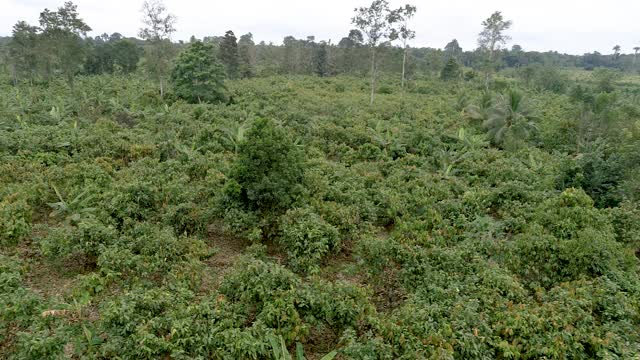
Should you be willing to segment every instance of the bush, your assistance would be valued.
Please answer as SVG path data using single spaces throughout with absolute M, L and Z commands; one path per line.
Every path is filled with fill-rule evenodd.
M 612 92 L 615 88 L 616 83 L 621 77 L 621 73 L 616 70 L 607 69 L 603 68 L 599 68 L 593 71 L 592 76 L 596 84 L 598 90 L 605 93 Z
M 196 41 L 178 56 L 175 66 L 172 72 L 171 77 L 175 85 L 175 91 L 178 96 L 192 103 L 207 102 L 215 102 L 224 101 L 225 97 L 224 93 L 225 89 L 224 83 L 225 73 L 223 65 L 219 63 L 214 54 L 213 46 Z
M 16 193 L 5 197 L 0 203 L 0 245 L 5 246 L 14 245 L 29 236 L 31 229 L 31 221 L 32 211 L 26 200 Z
M 291 140 L 283 129 L 275 125 L 272 120 L 258 119 L 247 133 L 245 140 L 239 145 L 238 158 L 233 165 L 229 175 L 231 182 L 225 186 L 225 192 L 230 199 L 234 199 L 253 210 L 281 212 L 291 206 L 302 193 L 301 183 L 303 178 L 303 153 Z M 237 185 L 231 186 L 234 181 Z
M 534 227 L 525 233 L 517 235 L 510 245 L 513 251 L 509 261 L 514 272 L 520 275 L 531 288 L 538 286 L 549 288 L 565 281 L 577 280 L 582 277 L 593 278 L 604 275 L 610 275 L 624 264 L 624 260 L 627 256 L 622 248 L 611 236 L 592 228 L 581 230 L 571 239 L 559 239 L 545 233 L 543 229 L 538 227 Z
M 120 242 L 112 246 L 104 247 L 97 262 L 102 272 L 108 274 L 116 274 L 126 277 L 130 276 L 134 278 L 154 278 L 159 281 L 164 279 L 158 275 L 166 276 L 170 274 L 176 280 L 180 280 L 192 285 L 199 279 L 199 261 L 213 254 L 201 240 L 188 237 L 177 237 L 170 228 L 162 227 L 147 223 L 138 224 L 123 236 Z
M 549 66 L 545 66 L 537 69 L 535 77 L 535 83 L 538 88 L 541 89 L 558 93 L 565 93 L 569 79 L 565 74 L 561 73 L 558 69 Z
M 339 233 L 337 229 L 326 222 L 310 208 L 296 208 L 288 211 L 280 220 L 280 236 L 277 241 L 284 247 L 288 255 L 291 266 L 298 271 L 313 273 L 319 271 L 319 262 L 329 251 L 338 249 L 340 245 Z
M 77 227 L 67 226 L 51 229 L 49 233 L 41 242 L 41 248 L 44 255 L 51 258 L 62 257 L 73 255 L 82 255 L 89 264 L 95 264 L 97 258 L 104 248 L 116 243 L 118 239 L 118 233 L 113 227 L 105 225 L 96 219 L 90 218 L 79 221 Z
M 42 305 L 42 300 L 40 296 L 28 289 L 23 282 L 23 278 L 27 268 L 23 262 L 16 257 L 10 257 L 0 254 L 0 343 L 4 345 L 10 345 L 16 333 L 26 331 L 30 324 L 38 319 L 37 315 Z M 43 358 L 36 356 L 31 356 L 28 358 Z M 3 347 L 3 351 L 12 347 Z M 16 356 L 15 358 L 26 358 L 24 357 Z
M 452 56 L 447 62 L 445 66 L 442 70 L 440 76 L 441 79 L 447 81 L 459 80 L 462 75 L 462 70 L 460 66 L 456 60 Z
M 383 85 L 378 88 L 378 93 L 381 94 L 391 94 L 393 93 L 393 89 L 389 86 L 387 85 Z
M 637 252 L 640 252 L 640 210 L 630 202 L 624 202 L 618 207 L 609 209 L 609 213 L 612 224 L 613 225 L 617 241 L 629 247 Z
M 607 148 L 606 144 L 600 143 L 596 143 L 579 156 L 574 159 L 566 160 L 562 173 L 557 181 L 557 188 L 560 190 L 573 187 L 582 189 L 595 201 L 595 205 L 600 208 L 611 207 L 617 206 L 622 200 L 621 193 L 619 186 L 622 181 L 625 169 L 625 165 L 622 158 L 615 150 Z

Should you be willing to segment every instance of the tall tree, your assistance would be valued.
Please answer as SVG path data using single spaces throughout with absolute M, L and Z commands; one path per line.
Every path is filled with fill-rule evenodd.
M 112 73 L 114 64 L 113 55 L 113 47 L 111 43 L 104 41 L 102 37 L 98 37 L 95 39 L 88 39 L 87 42 L 88 51 L 84 68 L 87 73 L 92 74 Z
M 441 72 L 441 79 L 447 81 L 457 80 L 461 78 L 462 74 L 462 71 L 458 63 L 454 57 L 450 57 Z
M 615 45 L 612 50 L 614 51 L 613 57 L 614 55 L 614 60 L 616 61 L 618 60 L 620 56 L 621 46 L 619 45 Z
M 143 4 L 142 10 L 143 16 L 142 21 L 145 27 L 141 28 L 138 35 L 148 43 L 145 49 L 145 65 L 148 71 L 158 82 L 161 96 L 164 96 L 164 82 L 170 70 L 170 63 L 173 53 L 173 47 L 170 40 L 171 34 L 175 32 L 175 24 L 176 20 L 175 16 L 167 12 L 165 5 L 159 0 L 146 0 Z
M 634 54 L 633 65 L 635 66 L 637 62 L 637 58 L 638 54 L 640 51 L 640 47 L 637 46 L 633 48 L 634 52 Z
M 463 51 L 458 42 L 457 39 L 454 39 L 448 43 L 445 47 L 444 49 L 447 59 L 453 58 L 457 60 L 459 60 L 459 58 Z
M 253 77 L 255 73 L 256 53 L 255 43 L 254 42 L 252 33 L 248 33 L 241 36 L 238 42 L 239 71 L 240 77 L 244 78 L 248 78 Z
M 283 60 L 281 68 L 281 73 L 297 73 L 298 68 L 298 64 L 299 42 L 295 37 L 291 36 L 286 36 L 283 40 L 284 49 Z
M 488 89 L 491 74 L 495 66 L 497 51 L 501 49 L 501 48 L 511 38 L 504 32 L 511 27 L 513 21 L 505 20 L 501 12 L 497 11 L 482 23 L 484 27 L 483 31 L 479 34 L 478 43 L 481 50 L 485 51 L 486 55 L 485 74 L 485 85 Z
M 383 40 L 388 39 L 393 35 L 393 24 L 398 20 L 396 12 L 390 11 L 388 0 L 374 0 L 369 7 L 361 7 L 355 9 L 356 14 L 352 19 L 352 23 L 367 37 L 367 45 L 370 49 L 371 55 L 371 85 L 370 104 L 373 104 L 375 95 L 377 63 L 376 55 L 378 47 Z
M 13 26 L 12 38 L 9 44 L 9 56 L 13 72 L 14 82 L 19 78 L 24 78 L 30 81 L 34 79 L 37 70 L 38 60 L 37 48 L 39 39 L 38 28 L 23 21 L 20 21 Z
M 341 49 L 341 55 L 339 61 L 339 67 L 342 72 L 348 73 L 352 73 L 356 70 L 358 57 L 357 56 L 358 48 L 362 46 L 363 42 L 363 36 L 361 32 L 356 29 L 351 29 L 347 37 L 342 38 L 338 44 L 338 48 Z
M 314 47 L 312 60 L 313 64 L 313 70 L 315 74 L 321 77 L 328 75 L 329 71 L 328 56 L 327 49 L 327 45 L 325 41 L 321 41 L 320 43 L 315 45 Z
M 339 42 L 338 46 L 342 47 L 351 48 L 355 47 L 362 44 L 364 40 L 362 33 L 359 30 L 355 29 L 351 29 L 347 37 L 345 37 Z
M 215 102 L 224 100 L 225 96 L 224 92 L 225 88 L 224 83 L 225 74 L 223 65 L 219 63 L 214 55 L 213 46 L 209 44 L 205 44 L 200 41 L 196 41 L 191 44 L 177 57 L 175 66 L 172 71 L 171 78 L 175 85 L 175 91 L 178 96 L 192 103 L 205 102 Z
M 140 59 L 141 52 L 141 48 L 131 40 L 124 39 L 113 42 L 113 57 L 114 65 L 118 71 L 120 71 L 125 74 L 128 74 L 136 71 L 138 63 Z
M 232 79 L 238 78 L 239 66 L 239 59 L 238 46 L 237 39 L 233 31 L 229 30 L 225 34 L 220 44 L 219 49 L 219 55 L 221 62 L 225 65 L 227 76 Z
M 79 16 L 76 5 L 71 2 L 65 2 L 63 6 L 54 11 L 46 9 L 40 14 L 39 23 L 40 23 L 42 42 L 45 46 L 45 51 L 47 64 L 47 77 L 51 76 L 53 70 L 58 69 L 66 78 L 69 83 L 73 85 L 73 80 L 75 75 L 80 69 L 84 61 L 84 49 L 83 38 L 91 29 Z
M 409 20 L 414 16 L 417 10 L 415 6 L 408 4 L 396 10 L 397 21 L 398 21 L 400 25 L 397 30 L 397 35 L 393 35 L 396 36 L 402 41 L 403 54 L 402 67 L 402 73 L 401 88 L 404 89 L 405 81 L 406 65 L 406 61 L 408 50 L 408 41 L 415 38 L 415 31 L 409 29 L 408 24 Z
M 510 51 L 505 51 L 506 55 L 504 58 L 504 61 L 508 67 L 518 67 L 521 65 L 522 59 L 524 53 L 522 48 L 519 44 L 514 44 L 511 49 Z

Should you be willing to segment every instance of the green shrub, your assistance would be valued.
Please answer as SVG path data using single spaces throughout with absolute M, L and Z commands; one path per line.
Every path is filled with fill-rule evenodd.
M 610 216 L 611 222 L 614 228 L 616 240 L 636 251 L 640 251 L 640 209 L 632 203 L 628 202 L 624 202 L 619 207 L 613 208 L 608 211 Z
M 175 91 L 178 96 L 192 103 L 205 102 L 218 102 L 225 100 L 225 88 L 224 83 L 225 73 L 223 65 L 219 63 L 217 59 L 214 55 L 213 46 L 209 44 L 205 44 L 200 41 L 196 41 L 188 46 L 177 58 L 171 74 L 171 78 L 175 85 Z
M 478 72 L 477 72 L 473 70 L 469 70 L 464 73 L 464 80 L 467 81 L 472 81 L 478 77 Z
M 593 79 L 595 82 L 598 90 L 602 92 L 612 92 L 615 88 L 616 82 L 621 78 L 621 74 L 619 71 L 610 69 L 602 68 L 598 68 L 593 71 L 592 74 Z
M 564 93 L 566 89 L 569 82 L 568 76 L 560 72 L 557 68 L 549 66 L 542 67 L 535 67 L 533 68 L 529 67 L 530 69 L 534 69 L 534 85 L 539 89 L 555 92 L 553 93 Z
M 602 143 L 598 143 L 588 149 L 578 157 L 574 159 L 566 160 L 562 172 L 557 181 L 557 187 L 560 191 L 571 187 L 583 189 L 594 201 L 597 207 L 601 208 L 617 206 L 622 199 L 621 192 L 619 186 L 622 181 L 625 169 L 625 165 L 620 155 L 614 149 L 608 149 L 606 145 Z
M 443 80 L 448 81 L 459 80 L 462 76 L 462 70 L 459 65 L 455 58 L 451 57 L 447 62 L 441 72 L 440 77 Z
M 388 94 L 393 94 L 393 88 L 387 85 L 383 85 L 379 87 L 377 92 L 380 94 L 385 94 L 390 95 Z
M 171 273 L 188 282 L 197 280 L 200 272 L 196 271 L 200 260 L 213 255 L 203 241 L 189 237 L 176 237 L 172 229 L 148 223 L 141 223 L 135 225 L 132 229 L 122 236 L 122 240 L 113 246 L 105 247 L 97 260 L 97 264 L 101 271 L 107 274 L 117 274 L 125 277 L 142 278 L 147 278 L 160 275 L 166 276 Z M 161 277 L 155 280 L 165 280 Z
M 597 229 L 606 233 L 614 233 L 606 213 L 593 207 L 594 203 L 592 199 L 581 189 L 570 188 L 565 190 L 560 194 L 549 198 L 539 205 L 537 210 L 532 214 L 534 217 L 532 221 L 542 225 L 556 237 L 562 239 L 570 239 L 580 231 L 587 228 L 592 228 Z
M 106 192 L 103 196 L 107 202 L 106 207 L 112 218 L 115 219 L 118 225 L 122 225 L 126 222 L 131 221 L 143 221 L 148 219 L 157 214 L 157 210 L 159 203 L 160 195 L 158 187 L 152 181 L 142 181 L 137 179 L 129 183 L 116 186 L 110 191 Z
M 512 270 L 522 276 L 524 281 L 534 288 L 538 286 L 550 287 L 565 281 L 575 280 L 582 277 L 593 278 L 604 275 L 609 275 L 620 269 L 624 269 L 629 259 L 621 245 L 617 243 L 607 234 L 592 228 L 578 231 L 572 239 L 559 239 L 545 233 L 542 228 L 534 227 L 529 232 L 517 235 L 510 245 L 513 250 L 512 256 L 509 260 Z
M 5 246 L 14 245 L 29 236 L 31 229 L 31 223 L 32 211 L 26 200 L 18 193 L 7 195 L 0 203 L 0 245 Z
M 277 241 L 282 245 L 288 255 L 291 266 L 298 271 L 314 273 L 319 270 L 319 263 L 326 254 L 331 250 L 335 250 L 339 249 L 340 243 L 339 233 L 337 229 L 324 221 L 321 217 L 310 208 L 296 208 L 288 211 L 280 218 L 280 235 Z
M 38 319 L 40 310 L 43 302 L 41 297 L 27 288 L 23 282 L 23 278 L 27 268 L 24 262 L 15 257 L 10 257 L 0 254 L 0 342 L 4 345 L 10 345 L 15 339 L 16 333 L 26 331 L 31 324 Z M 40 358 L 34 355 L 28 358 Z
M 46 237 L 42 239 L 40 243 L 43 254 L 49 258 L 64 257 L 71 255 L 79 255 L 84 256 L 85 260 L 90 264 L 94 264 L 98 256 L 104 248 L 114 244 L 118 241 L 118 232 L 111 226 L 105 225 L 97 219 L 89 218 L 80 221 L 76 226 L 65 226 L 51 229 Z
M 239 185 L 234 187 L 226 186 L 225 191 L 231 198 L 239 201 L 250 209 L 264 211 L 283 211 L 293 204 L 302 193 L 301 183 L 303 176 L 303 153 L 291 140 L 284 130 L 276 125 L 270 120 L 258 119 L 247 133 L 245 140 L 239 146 L 238 158 L 231 168 L 229 178 Z
M 191 202 L 187 202 L 176 205 L 172 205 L 167 208 L 163 217 L 165 225 L 172 226 L 177 236 L 184 234 L 188 235 L 201 234 L 205 232 L 207 224 L 207 215 L 205 210 Z

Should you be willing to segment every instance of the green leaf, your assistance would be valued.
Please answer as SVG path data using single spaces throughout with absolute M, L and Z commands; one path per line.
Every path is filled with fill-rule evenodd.
M 338 352 L 335 350 L 331 352 L 322 357 L 320 360 L 331 360 L 335 358 L 337 356 Z
M 297 342 L 296 345 L 296 359 L 299 360 L 305 360 L 304 351 L 303 345 L 299 342 Z

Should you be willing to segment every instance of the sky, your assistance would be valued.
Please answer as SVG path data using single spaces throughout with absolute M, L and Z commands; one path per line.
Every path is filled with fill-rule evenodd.
M 411 46 L 442 48 L 455 37 L 465 51 L 477 48 L 477 35 L 482 30 L 481 22 L 497 10 L 502 11 L 506 19 L 512 20 L 514 24 L 508 34 L 513 38 L 508 45 L 519 44 L 526 50 L 544 51 L 553 50 L 563 53 L 578 54 L 595 51 L 610 55 L 614 45 L 621 45 L 623 53 L 632 53 L 635 46 L 640 46 L 640 0 L 538 0 L 525 2 L 516 0 L 456 0 L 442 1 L 408 0 L 419 9 L 410 24 L 417 34 Z M 300 39 L 313 34 L 317 40 L 331 40 L 336 44 L 353 27 L 350 23 L 355 7 L 369 5 L 370 0 L 164 0 L 168 10 L 178 18 L 174 40 L 187 40 L 194 34 L 198 39 L 205 36 L 222 35 L 228 30 L 233 30 L 237 36 L 249 32 L 253 33 L 255 40 L 280 44 L 285 36 L 291 35 Z M 90 35 L 118 32 L 126 36 L 136 36 L 140 25 L 142 0 L 75 0 L 81 17 L 94 30 Z M 65 0 L 0 0 L 0 36 L 10 36 L 12 25 L 21 19 L 35 25 L 43 8 L 56 9 Z M 407 1 L 389 0 L 393 8 L 403 6 Z

